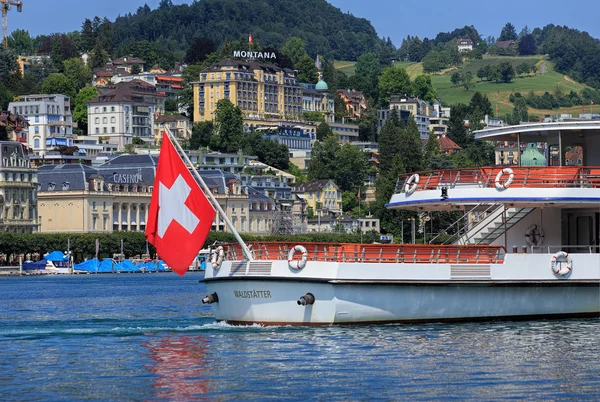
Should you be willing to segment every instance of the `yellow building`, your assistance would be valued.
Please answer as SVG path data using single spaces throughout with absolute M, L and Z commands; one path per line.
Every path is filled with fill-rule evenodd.
M 149 155 L 122 155 L 97 168 L 78 164 L 44 165 L 38 169 L 39 190 L 38 195 L 38 205 L 40 220 L 40 232 L 84 232 L 145 231 L 155 172 L 157 159 Z
M 226 59 L 200 72 L 198 82 L 193 83 L 194 99 L 194 122 L 213 121 L 217 103 L 221 99 L 229 99 L 232 103 L 240 108 L 245 118 L 260 119 L 299 119 L 302 112 L 303 94 L 303 89 L 296 80 L 295 73 L 290 69 L 282 69 L 274 65 L 252 61 Z
M 308 208 L 312 210 L 315 216 L 324 216 L 330 214 L 342 214 L 342 193 L 336 184 L 331 180 L 318 180 L 310 183 L 300 184 L 296 186 L 294 192 L 305 200 Z

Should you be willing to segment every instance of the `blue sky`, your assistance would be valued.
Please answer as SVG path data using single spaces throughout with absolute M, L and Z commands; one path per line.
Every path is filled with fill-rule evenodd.
M 403 2 L 396 0 L 329 0 L 330 3 L 344 11 L 370 20 L 380 36 L 390 37 L 396 46 L 400 46 L 402 39 L 408 35 L 433 38 L 439 32 L 445 32 L 467 25 L 474 25 L 482 36 L 492 35 L 497 37 L 506 22 L 514 23 L 518 33 L 526 24 L 531 29 L 535 27 L 542 27 L 547 24 L 566 25 L 589 33 L 596 38 L 600 38 L 600 0 L 579 1 L 574 3 L 556 0 L 462 0 L 458 1 L 440 0 L 429 0 L 421 2 Z M 140 6 L 146 3 L 152 8 L 156 8 L 160 0 L 23 0 L 23 13 L 17 13 L 15 9 L 8 13 L 9 32 L 18 28 L 28 30 L 32 36 L 57 32 L 67 32 L 80 29 L 83 21 L 86 17 L 91 19 L 96 15 L 113 19 L 120 14 L 133 13 Z M 173 0 L 174 5 L 192 1 Z

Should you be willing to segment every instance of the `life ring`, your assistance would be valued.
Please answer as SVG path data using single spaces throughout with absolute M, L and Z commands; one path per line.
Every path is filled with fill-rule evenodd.
M 308 257 L 307 251 L 305 247 L 301 245 L 296 245 L 289 251 L 288 256 L 288 265 L 291 269 L 295 269 L 299 270 L 303 269 L 306 265 Z M 301 259 L 294 259 L 294 256 L 297 251 L 301 253 Z
M 512 183 L 514 179 L 514 173 L 512 169 L 510 168 L 504 168 L 496 175 L 495 182 L 495 188 L 500 191 L 503 190 L 507 189 Z M 508 174 L 509 176 L 502 184 L 501 179 L 503 174 Z
M 405 184 L 405 191 L 406 195 L 411 195 L 417 189 L 420 178 L 419 174 L 415 173 L 415 174 L 411 175 Z
M 525 238 L 526 242 L 529 246 L 542 246 L 544 239 L 544 232 L 542 228 L 536 224 L 532 224 L 527 230 L 525 234 Z
M 573 266 L 573 260 L 566 251 L 560 251 L 553 255 L 551 262 L 551 267 L 552 271 L 555 275 L 562 276 L 566 276 L 572 272 Z
M 211 264 L 213 269 L 219 269 L 223 261 L 224 257 L 224 250 L 222 246 L 219 246 L 212 251 Z

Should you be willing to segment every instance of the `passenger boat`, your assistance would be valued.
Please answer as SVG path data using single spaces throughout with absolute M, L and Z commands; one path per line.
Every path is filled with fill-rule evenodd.
M 464 216 L 448 231 L 450 244 L 347 244 L 311 243 L 307 244 L 260 242 L 228 244 L 217 248 L 207 266 L 204 280 L 209 294 L 202 301 L 212 305 L 216 319 L 233 324 L 308 325 L 495 320 L 600 316 L 600 167 L 564 165 L 565 146 L 583 146 L 583 163 L 600 166 L 600 122 L 570 124 L 534 124 L 479 131 L 476 137 L 483 140 L 516 141 L 518 150 L 522 142 L 547 142 L 550 156 L 557 148 L 558 166 L 524 167 L 518 159 L 516 166 L 442 170 L 414 173 L 402 176 L 388 208 L 421 211 L 464 211 Z

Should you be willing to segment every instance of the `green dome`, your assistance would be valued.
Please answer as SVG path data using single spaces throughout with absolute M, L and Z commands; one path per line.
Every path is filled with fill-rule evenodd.
M 328 86 L 326 82 L 322 80 L 320 80 L 316 85 L 315 89 L 318 91 L 328 91 Z
M 536 143 L 528 143 L 526 149 L 521 156 L 521 166 L 545 166 L 547 165 L 545 156 L 537 149 Z

